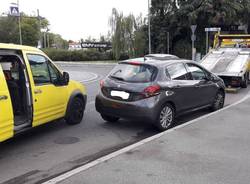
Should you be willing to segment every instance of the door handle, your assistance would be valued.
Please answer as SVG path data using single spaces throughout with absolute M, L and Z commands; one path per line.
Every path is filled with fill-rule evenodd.
M 1 95 L 0 97 L 0 101 L 5 100 L 9 99 L 7 98 L 9 97 L 5 95 Z
M 42 90 L 38 89 L 34 90 L 34 93 L 37 94 L 41 94 L 42 92 Z

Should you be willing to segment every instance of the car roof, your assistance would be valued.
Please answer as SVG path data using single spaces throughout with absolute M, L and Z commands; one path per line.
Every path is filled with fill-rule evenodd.
M 172 59 L 176 59 L 180 58 L 174 55 L 168 54 L 149 54 L 144 56 L 146 58 L 154 58 L 158 60 L 163 60 Z
M 168 65 L 180 62 L 184 63 L 188 63 L 193 62 L 192 60 L 180 59 L 179 58 L 173 59 L 162 60 L 158 60 L 154 58 L 146 59 L 142 57 L 140 58 L 136 58 L 125 60 L 118 63 L 137 63 L 144 64 L 153 65 L 157 67 L 165 66 Z
M 0 43 L 0 49 L 15 50 L 21 50 L 32 51 L 41 52 L 41 50 L 37 48 L 29 46 L 21 45 L 5 43 Z

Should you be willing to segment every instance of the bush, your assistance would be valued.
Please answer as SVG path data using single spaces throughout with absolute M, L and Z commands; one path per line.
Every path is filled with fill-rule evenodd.
M 47 48 L 49 49 L 43 49 L 44 52 L 54 61 L 100 61 L 109 60 L 113 60 L 112 52 L 108 51 L 109 52 L 101 52 L 93 49 L 83 50 L 76 50 L 72 51 L 63 49 Z

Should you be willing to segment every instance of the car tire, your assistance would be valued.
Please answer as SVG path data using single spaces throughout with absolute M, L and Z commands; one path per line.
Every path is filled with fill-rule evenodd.
M 118 121 L 119 121 L 120 118 L 118 117 L 111 116 L 109 115 L 101 114 L 102 119 L 103 119 L 108 122 L 114 123 Z
M 248 84 L 248 74 L 247 72 L 244 76 L 244 78 L 241 83 L 241 87 L 243 88 L 247 88 Z
M 84 103 L 82 99 L 78 97 L 75 97 L 71 103 L 69 109 L 70 107 L 69 112 L 66 118 L 65 119 L 67 124 L 72 125 L 78 124 L 81 123 L 81 122 L 83 118 L 84 112 Z
M 157 128 L 161 131 L 164 131 L 170 128 L 172 128 L 170 127 L 174 124 L 175 116 L 175 111 L 173 107 L 173 106 L 168 103 L 164 105 L 161 109 L 158 114 L 158 118 L 156 124 Z
M 216 111 L 222 108 L 223 108 L 225 99 L 225 95 L 222 91 L 218 91 L 214 99 L 213 103 L 211 107 L 211 111 Z

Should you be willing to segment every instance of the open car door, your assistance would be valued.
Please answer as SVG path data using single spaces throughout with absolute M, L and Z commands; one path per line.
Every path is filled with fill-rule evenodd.
M 13 112 L 12 107 L 11 100 L 7 84 L 5 78 L 2 68 L 1 63 L 0 65 L 0 142 L 1 142 L 10 138 L 13 137 L 14 133 L 14 125 Z

